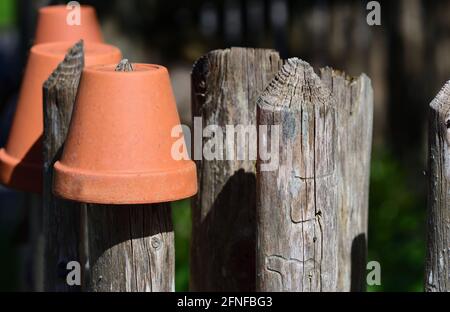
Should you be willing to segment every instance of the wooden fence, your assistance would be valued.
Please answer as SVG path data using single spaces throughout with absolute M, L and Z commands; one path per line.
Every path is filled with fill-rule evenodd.
M 202 121 L 200 140 L 194 140 L 194 150 L 203 152 L 212 136 L 203 134 L 205 127 L 212 125 L 227 131 L 225 137 L 216 138 L 214 159 L 196 158 L 199 192 L 192 200 L 191 291 L 365 291 L 366 285 L 368 204 L 373 115 L 373 92 L 370 79 L 365 75 L 353 78 L 330 68 L 323 68 L 316 73 L 308 63 L 296 58 L 282 60 L 275 50 L 232 48 L 213 51 L 200 58 L 195 64 L 192 73 L 192 115 Z M 45 248 L 44 289 L 54 291 L 174 291 L 174 236 L 169 204 L 112 207 L 71 202 L 55 198 L 51 193 L 52 165 L 60 155 L 67 131 L 83 64 L 83 46 L 78 42 L 44 85 L 45 132 L 44 137 L 44 224 Z M 450 88 L 448 84 L 431 105 L 430 132 L 430 187 L 429 232 L 426 291 L 449 290 L 448 188 L 447 173 Z M 67 263 L 74 260 L 81 262 L 82 278 L 81 288 L 66 285 Z M 230 126 L 254 126 L 255 133 L 228 132 Z M 258 157 L 250 157 L 252 148 L 256 148 Z M 261 151 L 271 155 L 270 159 L 262 156 Z M 227 153 L 219 153 L 224 145 Z
M 367 241 L 368 184 L 372 131 L 373 97 L 370 81 L 365 75 L 352 80 L 329 68 L 321 69 L 320 78 L 308 64 L 298 59 L 282 61 L 275 51 L 233 48 L 226 50 L 214 51 L 201 58 L 194 66 L 192 83 L 193 116 L 201 116 L 204 125 L 215 124 L 225 128 L 229 124 L 265 126 L 269 129 L 266 139 L 258 134 L 258 152 L 277 149 L 278 165 L 274 170 L 261 170 L 264 160 L 227 161 L 197 161 L 200 191 L 193 204 L 193 234 L 191 256 L 191 289 L 204 291 L 263 290 L 309 291 L 364 290 Z M 275 125 L 282 127 L 278 134 L 269 130 Z M 273 135 L 278 144 L 271 146 Z
M 450 113 L 450 80 L 440 92 L 430 105 L 429 124 L 429 139 L 428 178 L 429 184 L 428 193 L 427 254 L 425 270 L 425 290 L 436 292 L 450 291 L 450 204 L 449 200 L 450 188 L 450 148 Z

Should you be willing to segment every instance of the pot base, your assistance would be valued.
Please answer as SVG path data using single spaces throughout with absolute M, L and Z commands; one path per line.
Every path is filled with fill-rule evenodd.
M 169 171 L 134 173 L 120 173 L 96 172 L 71 168 L 66 166 L 58 161 L 54 166 L 53 192 L 56 196 L 75 201 L 86 203 L 111 204 L 139 204 L 168 202 L 183 199 L 195 195 L 197 191 L 197 184 L 191 182 L 196 180 L 196 168 L 194 162 L 190 161 L 180 168 Z
M 3 147 L 0 151 L 0 183 L 4 184 L 5 186 L 27 192 L 38 193 L 38 194 L 42 193 L 42 180 L 43 176 L 42 171 L 42 165 L 38 165 L 31 163 L 27 163 L 8 154 L 6 150 Z

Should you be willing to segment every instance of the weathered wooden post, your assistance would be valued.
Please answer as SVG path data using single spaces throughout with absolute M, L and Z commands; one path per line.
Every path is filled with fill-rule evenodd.
M 231 48 L 231 49 L 212 51 L 197 61 L 192 72 L 192 112 L 194 119 L 194 131 L 205 131 L 206 137 L 198 141 L 194 140 L 194 156 L 197 162 L 199 193 L 193 200 L 193 229 L 191 247 L 191 291 L 255 291 L 255 256 L 256 236 L 255 211 L 256 189 L 256 157 L 250 160 L 250 150 L 243 155 L 239 152 L 244 147 L 256 148 L 256 142 L 245 141 L 245 135 L 249 133 L 240 133 L 250 125 L 256 125 L 256 99 L 279 70 L 281 61 L 277 52 L 270 50 Z M 203 152 L 204 148 L 216 155 L 211 159 L 203 158 L 195 152 Z M 220 134 L 226 129 L 226 139 Z M 232 129 L 226 126 L 243 126 Z M 197 138 L 202 133 L 193 133 Z M 210 146 L 215 139 L 215 148 Z M 199 119 L 203 125 L 197 125 Z M 221 148 L 226 145 L 226 152 Z
M 338 264 L 337 206 L 336 164 L 337 158 L 336 149 L 337 133 L 334 107 L 330 93 L 309 64 L 298 59 L 289 59 L 258 100 L 259 152 L 270 152 L 272 165 L 261 159 L 258 163 L 257 208 L 257 291 L 333 291 L 337 290 Z M 267 124 L 267 134 L 261 127 Z
M 363 74 L 356 78 L 349 78 L 344 73 L 336 71 L 330 68 L 321 69 L 321 79 L 324 84 L 331 92 L 336 114 L 337 143 L 336 148 L 336 179 L 338 198 L 337 224 L 338 228 L 338 276 L 337 291 L 364 291 L 366 287 L 367 240 L 368 234 L 368 209 L 370 165 L 372 141 L 373 113 L 374 106 L 373 99 L 373 92 L 370 79 Z
M 260 159 L 258 164 L 257 207 L 258 251 L 257 258 L 257 290 L 266 291 L 363 291 L 365 287 L 365 269 L 367 253 L 367 234 L 368 200 L 373 114 L 373 94 L 369 77 L 362 75 L 355 79 L 349 79 L 343 74 L 327 68 L 321 70 L 321 77 L 317 76 L 309 64 L 297 59 L 289 59 L 259 99 L 258 113 L 259 137 L 259 152 L 278 157 L 277 161 Z M 262 127 L 267 124 L 267 135 Z
M 449 200 L 450 188 L 450 129 L 450 80 L 430 104 L 428 144 L 429 144 L 428 165 L 428 210 L 427 233 L 427 254 L 425 272 L 425 291 L 430 292 L 441 292 L 450 291 L 450 230 L 449 226 L 450 214 L 450 204 Z
M 84 64 L 83 42 L 78 42 L 68 53 L 63 61 L 44 84 L 44 128 L 43 149 L 44 155 L 43 220 L 45 246 L 44 251 L 44 291 L 78 291 L 80 287 L 69 286 L 66 281 L 67 263 L 71 261 L 80 261 L 79 251 L 80 241 L 80 216 L 82 205 L 77 203 L 57 198 L 52 195 L 53 164 L 59 156 L 66 137 L 74 104 L 80 77 Z
M 140 205 L 124 205 L 118 206 L 89 204 L 87 210 L 88 240 L 88 262 L 90 266 L 90 273 L 85 281 L 86 285 L 85 290 L 92 291 L 125 291 L 129 292 L 144 291 L 174 291 L 174 274 L 175 270 L 174 255 L 174 238 L 171 214 L 171 208 L 169 202 L 164 204 Z

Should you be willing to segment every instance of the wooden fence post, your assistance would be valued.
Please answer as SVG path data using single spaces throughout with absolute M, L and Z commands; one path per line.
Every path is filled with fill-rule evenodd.
M 147 291 L 158 292 L 162 291 L 169 292 L 175 290 L 174 277 L 175 272 L 174 237 L 170 202 L 159 204 L 129 205 L 108 205 L 88 204 L 85 223 L 87 227 L 87 238 L 85 242 L 88 246 L 82 249 L 87 252 L 86 258 L 90 268 L 89 273 L 85 275 L 85 289 L 89 291 L 114 291 L 140 292 Z M 133 71 L 132 67 L 127 60 L 123 60 L 116 69 L 122 71 Z
M 236 142 L 235 132 L 228 132 L 226 125 L 256 125 L 256 101 L 259 94 L 278 71 L 281 63 L 278 53 L 271 50 L 232 48 L 231 49 L 212 51 L 197 61 L 192 72 L 192 113 L 194 117 L 194 131 L 203 131 L 204 127 L 213 126 L 207 134 L 210 138 L 203 138 L 201 142 L 194 140 L 194 157 L 197 161 L 199 193 L 193 200 L 193 227 L 191 247 L 191 276 L 190 289 L 196 291 L 255 291 L 255 205 L 256 193 L 255 160 L 244 157 L 236 161 L 238 154 L 237 150 L 245 146 L 256 146 L 256 142 Z M 196 155 L 195 151 L 211 148 L 210 144 L 216 138 L 216 159 L 201 159 L 203 155 Z M 199 116 L 203 126 L 196 130 Z M 219 135 L 226 129 L 226 139 Z M 226 144 L 226 153 L 220 148 Z M 195 138 L 202 134 L 194 133 Z M 214 130 L 219 137 L 214 137 Z M 231 143 L 224 144 L 225 140 Z
M 368 211 L 369 185 L 373 119 L 373 92 L 370 79 L 365 74 L 353 79 L 346 77 L 344 73 L 336 71 L 330 68 L 321 69 L 321 80 L 331 92 L 336 112 L 337 145 L 336 152 L 336 171 L 338 194 L 338 278 L 337 291 L 364 291 L 366 287 L 367 241 L 368 233 Z
M 427 233 L 427 253 L 425 271 L 425 291 L 430 292 L 443 292 L 450 291 L 450 230 L 449 225 L 450 211 L 449 195 L 450 191 L 450 114 L 450 80 L 430 104 L 429 124 L 429 128 L 428 183 L 428 210 Z
M 90 270 L 85 282 L 86 286 L 85 290 L 92 291 L 118 291 L 137 292 L 150 291 L 155 292 L 164 291 L 169 292 L 174 290 L 174 274 L 175 270 L 174 253 L 174 236 L 171 215 L 171 208 L 169 203 L 162 204 L 132 205 L 105 205 L 89 204 L 87 210 L 88 240 L 88 261 Z
M 257 212 L 257 291 L 335 291 L 337 286 L 338 267 L 337 220 L 336 151 L 336 131 L 335 110 L 329 92 L 309 64 L 298 59 L 289 59 L 258 100 L 258 126 L 267 125 L 267 135 L 260 127 L 259 144 L 259 152 L 270 151 L 272 167 L 262 160 L 258 161 Z
M 43 221 L 45 245 L 44 250 L 44 291 L 79 291 L 81 287 L 69 286 L 66 281 L 66 266 L 69 261 L 80 261 L 79 252 L 80 226 L 80 214 L 81 208 L 79 204 L 54 197 L 52 191 L 53 165 L 60 155 L 61 149 L 66 137 L 81 73 L 84 63 L 83 42 L 78 42 L 68 53 L 63 61 L 44 84 L 44 134 L 43 143 L 44 165 L 43 208 Z
M 365 291 L 365 270 L 367 254 L 367 234 L 368 202 L 373 115 L 373 92 L 369 78 L 364 74 L 355 79 L 349 79 L 343 74 L 327 68 L 321 70 L 321 79 L 316 75 L 310 65 L 298 59 L 290 59 L 258 100 L 258 126 L 268 125 L 267 134 L 259 127 L 259 153 L 270 151 L 274 158 L 277 150 L 279 156 L 275 167 L 270 167 L 265 160 L 258 161 L 257 210 L 258 247 L 257 262 L 257 289 L 263 291 Z M 279 130 L 272 126 L 280 126 Z

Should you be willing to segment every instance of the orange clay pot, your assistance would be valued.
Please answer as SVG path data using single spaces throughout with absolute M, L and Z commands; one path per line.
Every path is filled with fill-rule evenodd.
M 35 44 L 46 43 L 60 41 L 77 41 L 81 39 L 87 42 L 94 42 L 103 43 L 103 38 L 101 32 L 99 23 L 97 19 L 96 13 L 94 8 L 90 6 L 80 6 L 80 25 L 69 25 L 67 22 L 67 17 L 70 12 L 65 5 L 56 5 L 54 6 L 47 6 L 39 9 L 38 19 L 35 37 Z
M 53 191 L 55 195 L 80 202 L 107 204 L 140 204 L 172 201 L 193 196 L 197 191 L 196 167 L 192 160 L 173 160 L 171 153 L 172 144 L 178 139 L 171 136 L 172 128 L 180 123 L 167 69 L 161 66 L 142 64 L 133 64 L 135 71 L 125 72 L 115 71 L 115 65 L 97 66 L 85 69 L 82 75 L 70 127 L 61 160 L 55 163 Z
M 41 193 L 42 187 L 42 172 L 43 168 L 42 151 L 43 119 L 43 84 L 63 59 L 68 50 L 73 46 L 74 42 L 61 42 L 37 45 L 31 49 L 20 91 L 16 110 L 6 147 L 0 150 L 0 183 L 10 187 L 25 191 Z M 121 57 L 120 50 L 112 46 L 98 43 L 84 43 L 85 65 L 108 63 L 119 61 Z

